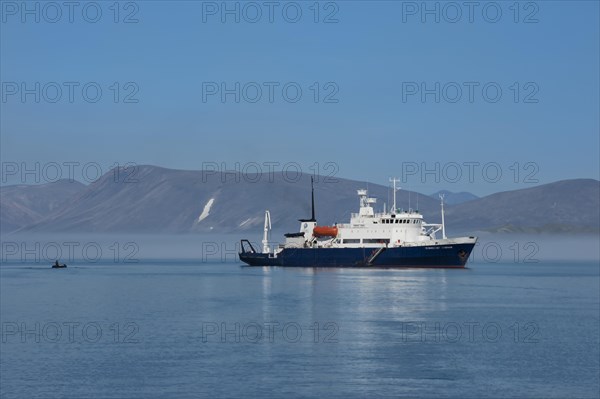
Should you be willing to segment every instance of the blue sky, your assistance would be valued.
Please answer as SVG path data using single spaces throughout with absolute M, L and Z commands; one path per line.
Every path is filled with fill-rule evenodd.
M 272 23 L 264 3 L 227 2 L 227 8 L 239 7 L 239 23 L 235 14 L 222 14 L 224 2 L 145 1 L 121 3 L 116 16 L 113 2 L 95 2 L 82 14 L 86 1 L 73 11 L 73 23 L 63 5 L 60 18 L 53 8 L 35 10 L 35 2 L 27 3 L 35 14 L 23 14 L 23 2 L 2 2 L 0 67 L 2 85 L 0 154 L 4 163 L 95 162 L 104 166 L 128 162 L 197 170 L 210 161 L 232 169 L 239 165 L 295 162 L 309 173 L 311 168 L 329 174 L 324 165 L 334 162 L 337 176 L 383 183 L 394 174 L 404 179 L 401 186 L 427 193 L 445 189 L 483 194 L 569 178 L 599 178 L 599 69 L 599 3 L 595 1 L 479 2 L 470 19 L 465 3 L 366 1 L 320 2 L 316 16 L 314 2 L 274 2 Z M 91 82 L 102 90 L 102 96 L 96 103 L 85 100 L 81 88 Z M 233 89 L 240 82 L 239 103 L 231 93 L 221 100 L 221 84 Z M 503 173 L 498 180 L 482 169 L 489 164 Z M 39 104 L 32 93 L 21 98 L 22 84 L 40 94 Z M 66 82 L 75 82 L 73 102 L 69 101 Z M 53 102 L 56 84 L 62 88 L 61 98 Z M 90 23 L 97 8 L 103 12 L 97 23 Z M 297 102 L 292 102 L 296 87 L 303 91 Z M 440 13 L 423 15 L 423 5 Z M 137 104 L 122 101 L 132 92 Z M 303 13 L 297 23 L 292 23 L 298 9 Z M 495 102 L 495 91 L 499 86 L 503 95 Z M 268 86 L 273 87 L 273 102 L 268 99 Z M 263 95 L 254 103 L 257 85 Z M 263 14 L 252 24 L 257 7 Z M 473 87 L 473 102 L 468 99 L 468 87 Z M 422 99 L 421 88 L 433 90 Z M 137 23 L 123 23 L 129 14 Z M 440 171 L 423 175 L 423 168 Z M 281 88 L 291 89 L 286 98 Z M 462 175 L 456 178 L 457 164 Z

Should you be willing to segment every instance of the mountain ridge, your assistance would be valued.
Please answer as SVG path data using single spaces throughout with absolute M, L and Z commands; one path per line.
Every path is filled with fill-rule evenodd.
M 46 187 L 49 205 L 41 206 L 42 213 L 28 207 L 29 202 L 19 203 L 17 192 L 35 189 L 19 186 L 2 186 L 2 212 L 0 222 L 3 233 L 15 232 L 162 233 L 236 232 L 262 228 L 264 210 L 270 210 L 274 227 L 297 231 L 297 219 L 310 216 L 310 175 L 299 175 L 296 182 L 276 173 L 267 180 L 264 176 L 250 175 L 233 176 L 209 171 L 176 170 L 148 165 L 139 166 L 133 180 L 111 170 L 90 185 L 54 186 Z M 522 189 L 501 192 L 446 206 L 447 229 L 452 232 L 496 231 L 503 232 L 544 232 L 599 233 L 600 182 L 593 179 L 570 179 Z M 317 220 L 323 225 L 347 221 L 358 208 L 357 189 L 367 187 L 364 182 L 347 179 L 316 176 L 315 188 Z M 439 198 L 401 189 L 397 195 L 397 205 L 418 204 L 427 222 L 435 223 L 440 221 Z M 389 187 L 368 183 L 369 195 L 377 198 L 376 210 L 381 210 L 385 202 L 390 209 L 391 191 Z M 59 201 L 52 198 L 66 187 L 72 190 Z

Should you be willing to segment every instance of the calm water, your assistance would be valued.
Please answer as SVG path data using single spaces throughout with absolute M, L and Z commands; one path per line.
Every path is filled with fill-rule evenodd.
M 0 385 L 2 397 L 53 398 L 254 397 L 366 397 L 375 395 L 414 397 L 507 397 L 532 398 L 599 397 L 599 267 L 597 263 L 473 264 L 466 270 L 335 270 L 246 268 L 234 263 L 209 264 L 178 261 L 155 261 L 135 265 L 97 264 L 52 271 L 45 265 L 4 265 L 0 268 L 2 336 Z

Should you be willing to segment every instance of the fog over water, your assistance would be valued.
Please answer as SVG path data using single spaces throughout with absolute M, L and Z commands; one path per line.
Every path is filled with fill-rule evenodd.
M 202 263 L 240 263 L 237 254 L 240 248 L 240 239 L 249 239 L 257 251 L 262 251 L 262 231 L 248 231 L 237 234 L 201 234 L 163 235 L 129 234 L 13 234 L 2 236 L 1 259 L 3 263 L 13 263 L 28 262 L 40 263 L 51 262 L 57 259 L 70 262 L 83 263 L 109 262 L 114 263 L 134 263 L 145 260 L 176 259 L 195 261 Z M 478 235 L 479 239 L 471 255 L 469 263 L 535 263 L 547 261 L 600 261 L 600 236 L 596 235 L 492 234 L 484 233 Z M 271 231 L 270 238 L 271 249 L 275 245 L 284 241 L 283 232 Z

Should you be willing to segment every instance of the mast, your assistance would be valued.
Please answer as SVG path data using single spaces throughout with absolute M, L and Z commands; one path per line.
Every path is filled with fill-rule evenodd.
M 439 195 L 441 202 L 441 208 L 442 226 L 442 233 L 443 239 L 446 239 L 445 226 L 444 207 L 444 198 L 445 194 L 439 194 Z
M 312 175 L 311 178 L 311 220 L 313 221 L 317 220 L 315 218 L 315 213 L 314 194 L 314 180 Z
M 315 216 L 315 212 L 314 193 L 314 180 L 312 176 L 311 177 L 311 218 L 309 219 L 299 219 L 300 222 L 316 222 Z
M 394 183 L 393 184 L 393 200 L 392 211 L 395 215 L 397 207 L 396 202 L 396 193 L 397 189 L 396 187 L 396 183 L 399 182 L 399 179 L 395 178 L 390 178 L 390 182 Z

